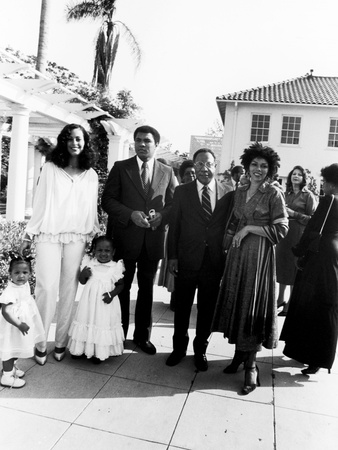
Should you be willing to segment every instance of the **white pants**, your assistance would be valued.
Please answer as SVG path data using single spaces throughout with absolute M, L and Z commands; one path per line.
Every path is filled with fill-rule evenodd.
M 78 281 L 79 270 L 85 248 L 85 242 L 79 241 L 66 244 L 45 242 L 38 242 L 36 245 L 36 287 L 35 291 L 36 301 L 42 320 L 44 326 L 47 339 L 50 327 L 55 314 L 57 298 L 59 293 L 59 302 L 56 323 L 55 346 L 60 348 L 66 347 L 68 339 L 68 330 L 72 322 Z M 41 344 L 37 347 L 40 351 L 44 351 L 46 347 Z

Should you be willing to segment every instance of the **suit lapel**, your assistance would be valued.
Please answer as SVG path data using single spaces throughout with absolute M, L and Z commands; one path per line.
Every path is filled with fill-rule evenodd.
M 146 197 L 144 191 L 139 171 L 139 167 L 137 161 L 136 156 L 129 160 L 126 169 L 126 171 L 128 175 L 134 184 L 137 189 L 143 197 Z

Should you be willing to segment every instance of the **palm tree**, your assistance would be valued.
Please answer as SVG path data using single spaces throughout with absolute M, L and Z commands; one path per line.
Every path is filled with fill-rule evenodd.
M 119 40 L 121 31 L 129 44 L 133 55 L 135 58 L 137 68 L 141 60 L 141 51 L 137 41 L 128 26 L 120 21 L 113 21 L 113 17 L 116 9 L 115 4 L 117 0 L 94 0 L 92 1 L 83 1 L 74 6 L 67 6 L 67 20 L 79 20 L 87 18 L 100 19 L 102 23 L 99 30 L 96 44 L 95 53 L 94 70 L 92 84 L 97 87 L 101 86 L 104 91 L 108 91 L 110 86 L 111 76 L 119 44 Z
M 36 63 L 36 70 L 40 71 L 40 72 L 44 73 L 46 68 L 47 62 L 47 50 L 48 44 L 49 24 L 50 20 L 51 0 L 42 0 L 41 4 L 40 25 L 38 47 L 38 51 Z

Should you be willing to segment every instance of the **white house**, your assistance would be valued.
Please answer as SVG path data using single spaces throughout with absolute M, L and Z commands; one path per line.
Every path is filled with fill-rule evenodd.
M 240 163 L 239 158 L 245 148 L 254 142 L 258 141 L 273 148 L 281 157 L 280 177 L 285 178 L 295 165 L 300 165 L 310 170 L 313 176 L 319 181 L 321 167 L 338 162 L 338 77 L 332 77 L 314 76 L 311 69 L 310 74 L 278 83 L 220 96 L 215 99 L 224 125 L 224 133 L 220 169 L 225 170 L 229 168 L 232 161 L 236 164 Z

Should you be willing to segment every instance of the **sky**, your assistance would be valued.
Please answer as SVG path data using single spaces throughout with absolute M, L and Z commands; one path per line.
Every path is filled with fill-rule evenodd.
M 147 124 L 154 126 L 172 145 L 172 150 L 189 151 L 191 135 L 202 135 L 220 119 L 216 101 L 217 96 L 279 82 L 305 75 L 312 69 L 315 76 L 338 76 L 337 44 L 338 40 L 337 23 L 338 0 L 207 0 L 117 0 L 115 18 L 124 22 L 134 34 L 142 50 L 142 61 L 137 71 L 126 43 L 122 40 L 113 73 L 111 90 L 113 95 L 121 89 L 129 89 L 136 103 L 142 107 L 142 114 Z M 100 23 L 89 19 L 79 22 L 67 22 L 65 18 L 65 6 L 73 4 L 75 0 L 52 0 L 52 16 L 49 39 L 48 59 L 71 70 L 84 80 L 90 82 L 92 78 L 95 37 Z M 29 55 L 37 55 L 41 0 L 0 0 L 0 48 L 4 49 L 8 45 Z

